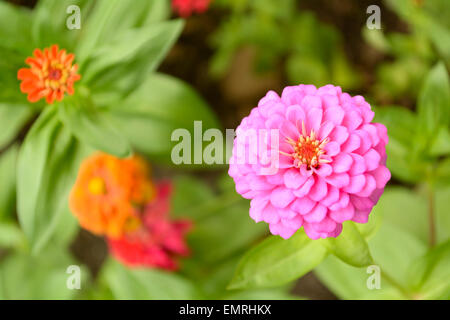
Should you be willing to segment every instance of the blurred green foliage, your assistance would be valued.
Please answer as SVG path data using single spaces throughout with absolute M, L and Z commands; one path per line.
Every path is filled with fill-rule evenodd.
M 250 46 L 256 50 L 255 71 L 260 72 L 274 70 L 283 62 L 284 70 L 291 84 L 306 83 L 313 83 L 320 86 L 330 83 L 341 86 L 346 89 L 354 89 L 360 85 L 360 76 L 357 70 L 353 68 L 345 56 L 343 49 L 342 37 L 334 27 L 320 22 L 312 12 L 297 10 L 297 1 L 293 0 L 276 1 L 268 0 L 219 0 L 214 3 L 230 12 L 224 17 L 220 26 L 211 39 L 211 44 L 216 49 L 210 65 L 211 73 L 216 76 L 224 75 L 231 63 L 234 56 L 238 50 L 246 46 Z

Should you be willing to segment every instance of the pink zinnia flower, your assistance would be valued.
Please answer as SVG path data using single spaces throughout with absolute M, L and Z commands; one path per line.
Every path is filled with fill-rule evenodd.
M 140 222 L 129 232 L 125 233 L 123 237 L 119 238 L 108 238 L 108 243 L 111 253 L 120 261 L 124 264 L 130 267 L 142 267 L 159 268 L 172 271 L 178 268 L 177 257 L 188 256 L 190 251 L 186 243 L 185 235 L 191 226 L 191 222 L 186 220 L 172 220 L 168 215 L 170 210 L 169 206 L 171 189 L 170 183 L 162 183 L 157 188 L 157 193 L 155 199 L 146 206 L 142 214 Z
M 173 10 L 183 17 L 188 17 L 192 15 L 194 13 L 201 13 L 205 12 L 208 8 L 211 0 L 172 0 L 172 4 Z
M 281 98 L 271 90 L 241 123 L 238 128 L 230 163 L 229 174 L 235 181 L 237 190 L 244 198 L 251 199 L 250 215 L 256 222 L 263 221 L 268 222 L 271 233 L 287 239 L 303 226 L 307 235 L 312 239 L 338 236 L 342 230 L 342 222 L 350 220 L 360 223 L 367 223 L 369 214 L 381 195 L 387 182 L 390 178 L 390 173 L 385 165 L 386 159 L 385 145 L 389 142 L 385 125 L 371 122 L 375 114 L 361 95 L 353 97 L 332 85 L 317 88 L 312 85 L 298 85 L 284 88 Z M 258 134 L 258 143 L 245 138 L 251 130 L 259 132 L 276 131 L 278 135 Z M 267 154 L 262 151 L 261 146 L 271 153 L 270 160 L 276 161 L 276 170 L 267 170 Z M 242 161 L 243 154 L 256 157 L 256 162 Z

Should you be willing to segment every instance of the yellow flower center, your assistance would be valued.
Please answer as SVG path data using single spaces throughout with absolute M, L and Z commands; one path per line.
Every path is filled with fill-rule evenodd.
M 141 226 L 141 222 L 138 218 L 134 217 L 130 217 L 125 221 L 124 226 L 124 231 L 127 232 L 131 232 L 136 230 Z
M 88 189 L 92 194 L 97 195 L 105 194 L 106 190 L 106 186 L 104 180 L 98 177 L 97 177 L 90 180 L 88 185 Z
M 282 152 L 281 153 L 287 156 L 291 156 L 294 160 L 295 167 L 299 167 L 304 164 L 306 164 L 308 168 L 316 167 L 322 163 L 327 163 L 330 161 L 321 157 L 325 152 L 323 148 L 329 141 L 328 137 L 321 140 L 316 137 L 316 133 L 312 129 L 309 135 L 307 134 L 304 122 L 302 122 L 302 133 L 296 142 L 291 138 L 286 138 L 286 141 L 293 147 L 293 152 L 289 154 Z

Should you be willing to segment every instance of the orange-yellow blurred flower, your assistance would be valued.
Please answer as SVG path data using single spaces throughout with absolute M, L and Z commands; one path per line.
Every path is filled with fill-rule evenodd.
M 45 48 L 42 52 L 39 48 L 33 51 L 34 57 L 28 57 L 25 61 L 31 68 L 21 68 L 18 72 L 18 79 L 22 81 L 20 87 L 21 91 L 28 94 L 28 100 L 31 102 L 36 102 L 45 97 L 48 104 L 52 104 L 56 100 L 60 102 L 63 98 L 66 91 L 71 96 L 74 92 L 73 84 L 82 77 L 76 73 L 78 68 L 76 64 L 72 65 L 74 58 L 74 54 L 67 54 L 65 50 L 59 50 L 57 45 L 54 45 L 49 48 Z
M 121 237 L 123 233 L 138 228 L 140 224 L 139 213 L 142 209 L 155 195 L 155 189 L 149 178 L 149 169 L 144 160 L 136 156 L 125 159 L 120 159 L 104 153 L 96 153 L 82 163 L 76 182 L 71 192 L 69 202 L 71 210 L 78 219 L 82 227 L 96 234 L 116 238 Z

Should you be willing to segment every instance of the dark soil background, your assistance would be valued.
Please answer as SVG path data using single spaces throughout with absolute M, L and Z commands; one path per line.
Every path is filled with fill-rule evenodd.
M 214 50 L 209 45 L 209 39 L 227 13 L 213 7 L 206 13 L 188 18 L 185 28 L 181 36 L 158 71 L 183 79 L 192 86 L 205 98 L 216 113 L 224 128 L 235 128 L 257 103 L 262 96 L 269 90 L 274 90 L 280 93 L 287 82 L 283 67 L 265 74 L 257 74 L 253 69 L 253 56 L 251 47 L 242 48 L 236 55 L 226 75 L 220 79 L 212 78 L 209 73 L 209 62 Z M 408 32 L 407 26 L 391 11 L 385 7 L 382 1 L 376 0 L 298 0 L 298 6 L 300 10 L 312 10 L 320 20 L 336 27 L 343 35 L 345 51 L 348 59 L 363 75 L 363 88 L 356 93 L 365 95 L 374 81 L 375 67 L 381 61 L 391 58 L 380 53 L 369 46 L 363 41 L 360 31 L 367 19 L 366 8 L 374 4 L 380 6 L 382 14 L 383 28 L 388 31 Z M 78 259 L 89 266 L 93 275 L 96 275 L 107 254 L 107 247 L 102 239 L 82 230 L 72 245 L 72 251 Z M 311 299 L 337 299 L 315 276 L 312 272 L 301 278 L 292 292 Z M 9 0 L 9 2 L 30 7 L 35 6 L 36 0 Z M 198 174 L 206 179 L 210 179 L 211 173 Z M 411 101 L 401 101 L 405 105 L 411 105 Z

